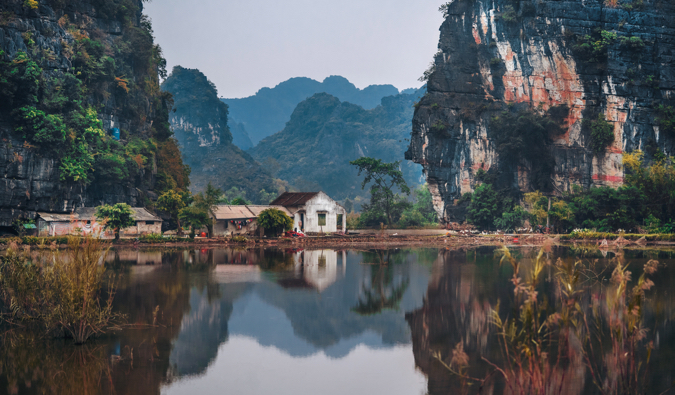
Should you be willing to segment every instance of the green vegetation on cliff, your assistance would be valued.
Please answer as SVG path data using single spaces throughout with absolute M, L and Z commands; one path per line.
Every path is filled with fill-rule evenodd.
M 315 94 L 325 92 L 345 101 L 370 109 L 377 107 L 383 97 L 399 94 L 398 89 L 391 85 L 372 85 L 360 90 L 346 79 L 340 76 L 331 76 L 321 82 L 305 77 L 292 78 L 279 84 L 273 88 L 262 88 L 254 95 L 246 98 L 234 99 L 221 99 L 230 106 L 230 126 L 233 130 L 235 144 L 243 149 L 247 149 L 256 144 L 261 140 L 283 129 L 298 104 Z
M 410 131 L 414 102 L 419 94 L 402 94 L 383 98 L 381 105 L 371 110 L 365 110 L 359 106 L 341 101 L 336 97 L 320 92 L 299 104 L 283 130 L 265 139 L 249 152 L 268 169 L 275 172 L 274 176 L 287 181 L 295 188 L 307 191 L 322 190 L 335 199 L 342 200 L 347 198 L 358 201 L 365 198 L 367 193 L 362 190 L 356 170 L 348 162 L 366 156 L 380 159 L 386 162 L 394 162 L 403 159 Z M 399 167 L 407 183 L 412 186 L 420 185 L 421 167 L 405 160 Z
M 96 17 L 106 19 L 106 23 L 119 23 L 119 34 L 111 35 L 101 30 L 101 20 L 81 15 L 91 11 L 84 2 L 66 6 L 66 1 L 55 0 L 46 2 L 59 20 L 53 25 L 60 30 L 27 31 L 22 35 L 25 48 L 0 50 L 0 119 L 10 125 L 13 132 L 12 139 L 24 142 L 23 146 L 42 156 L 56 159 L 61 181 L 67 184 L 80 184 L 94 190 L 97 186 L 114 185 L 139 188 L 143 191 L 154 190 L 156 178 L 181 188 L 187 188 L 189 171 L 176 156 L 169 155 L 176 145 L 168 125 L 168 112 L 171 105 L 171 96 L 159 91 L 159 75 L 165 74 L 161 48 L 155 44 L 150 21 L 144 16 L 140 16 L 141 2 L 130 0 L 108 1 L 97 0 L 91 1 Z M 18 8 L 14 3 L 0 7 L 3 13 L 2 28 L 15 29 L 19 20 L 32 17 L 11 13 Z M 62 39 L 56 53 L 44 41 L 55 40 Z M 110 134 L 112 126 L 120 129 L 121 140 L 117 141 Z M 102 120 L 107 118 L 106 127 Z
M 268 203 L 267 192 L 277 190 L 273 180 L 269 173 L 264 169 L 248 154 L 233 144 L 233 138 L 228 127 L 228 106 L 218 99 L 216 87 L 198 70 L 176 66 L 169 77 L 162 83 L 162 89 L 174 96 L 173 110 L 170 115 L 171 126 L 179 143 L 182 158 L 191 168 L 192 191 L 203 190 L 210 181 L 225 192 L 234 188 L 245 192 L 245 197 L 255 202 Z

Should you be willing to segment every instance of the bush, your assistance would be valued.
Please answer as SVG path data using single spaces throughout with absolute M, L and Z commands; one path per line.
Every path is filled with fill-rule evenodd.
M 100 334 L 113 327 L 122 316 L 112 312 L 112 303 L 115 292 L 115 281 L 111 281 L 107 291 L 107 299 L 102 301 L 101 296 L 105 281 L 105 266 L 101 264 L 108 250 L 99 239 L 91 238 L 68 237 L 68 249 L 64 254 L 57 251 L 51 251 L 45 254 L 32 253 L 28 249 L 20 253 L 16 245 L 11 245 L 6 254 L 0 258 L 0 299 L 4 305 L 12 309 L 5 314 L 10 316 L 12 321 L 28 324 L 32 323 L 37 324 L 53 335 L 64 335 L 73 338 L 76 343 L 82 343 L 94 335 Z
M 606 149 L 609 146 L 614 142 L 615 138 L 613 130 L 614 129 L 613 124 L 606 121 L 603 114 L 599 114 L 597 119 L 590 122 L 591 131 L 589 144 L 588 146 L 595 155 L 603 154 Z
M 407 210 L 403 212 L 397 226 L 402 228 L 419 227 L 423 226 L 427 224 L 426 220 L 422 213 L 417 210 Z
M 480 184 L 475 190 L 473 194 L 467 210 L 467 220 L 471 223 L 482 229 L 490 229 L 493 227 L 495 218 L 499 216 L 499 208 L 498 197 L 492 186 L 488 184 Z

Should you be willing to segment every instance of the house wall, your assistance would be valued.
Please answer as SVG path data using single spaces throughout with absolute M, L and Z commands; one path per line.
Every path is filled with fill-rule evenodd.
M 45 237 L 48 236 L 87 235 L 99 236 L 104 239 L 110 239 L 114 238 L 114 234 L 113 230 L 103 231 L 103 226 L 94 220 L 87 224 L 87 221 L 63 222 L 48 222 L 39 217 L 37 226 L 39 236 Z M 161 234 L 161 221 L 155 221 L 152 225 L 146 224 L 146 221 L 137 221 L 137 225 L 120 230 L 120 237 L 125 238 L 131 238 L 154 233 Z
M 304 206 L 300 208 L 301 212 L 304 208 L 304 215 L 305 219 L 304 228 L 304 233 L 317 233 L 321 232 L 328 233 L 332 233 L 345 230 L 346 220 L 346 213 L 345 209 L 323 192 L 318 194 L 307 202 Z M 326 226 L 318 226 L 318 213 L 326 213 Z M 301 229 L 300 222 L 300 212 L 295 212 L 293 228 Z M 337 224 L 337 214 L 343 214 L 343 220 L 341 224 Z
M 213 228 L 214 236 L 221 237 L 227 237 L 233 235 L 243 235 L 252 234 L 256 232 L 258 228 L 257 223 L 255 220 L 242 228 L 238 230 L 236 225 L 230 223 L 230 220 L 217 220 Z

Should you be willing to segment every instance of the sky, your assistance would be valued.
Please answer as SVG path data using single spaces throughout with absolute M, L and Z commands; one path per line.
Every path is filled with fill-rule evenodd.
M 176 65 L 201 70 L 217 87 L 221 97 L 234 98 L 251 96 L 263 87 L 272 87 L 292 77 L 309 77 L 320 81 L 331 75 L 340 75 L 348 79 L 360 89 L 373 84 L 392 84 L 399 89 L 418 88 L 423 84 L 418 80 L 431 62 L 437 47 L 442 16 L 438 9 L 444 0 L 282 0 L 155 0 L 145 4 L 144 12 L 151 17 L 157 43 L 162 47 L 169 71 Z

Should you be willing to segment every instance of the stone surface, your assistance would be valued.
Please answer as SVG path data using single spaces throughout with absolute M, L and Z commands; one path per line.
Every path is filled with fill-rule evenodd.
M 558 105 L 567 105 L 570 109 L 564 125 L 566 133 L 556 138 L 550 149 L 555 159 L 555 169 L 552 175 L 553 194 L 561 194 L 577 184 L 586 189 L 598 185 L 619 186 L 623 183 L 622 153 L 657 145 L 666 155 L 673 155 L 673 138 L 660 133 L 655 108 L 657 104 L 672 105 L 674 82 L 673 63 L 675 29 L 674 6 L 671 2 L 645 1 L 643 6 L 629 11 L 621 7 L 611 8 L 598 1 L 556 1 L 456 0 L 448 3 L 448 16 L 440 29 L 439 51 L 434 60 L 435 69 L 428 80 L 428 91 L 415 112 L 411 142 L 405 157 L 423 165 L 439 216 L 447 221 L 462 219 L 452 203 L 462 195 L 475 189 L 477 169 L 498 169 L 503 161 L 496 153 L 490 125 L 491 119 L 510 103 L 542 110 Z M 583 119 L 596 119 L 600 112 L 614 126 L 615 141 L 603 155 L 595 156 L 588 148 L 590 129 Z M 597 62 L 588 62 L 574 46 L 581 36 L 598 34 L 600 30 L 614 32 L 619 37 L 607 46 L 607 57 Z M 513 187 L 521 193 L 533 190 L 527 182 L 528 164 L 524 164 L 508 175 L 518 181 Z M 638 36 L 645 44 L 643 49 L 633 50 L 621 44 L 620 37 Z M 501 15 L 512 5 L 518 16 L 509 23 Z M 431 127 L 439 121 L 448 127 L 441 133 Z
M 71 212 L 75 207 L 93 206 L 123 202 L 136 206 L 142 205 L 141 197 L 150 186 L 138 179 L 130 181 L 124 185 L 114 185 L 66 183 L 59 180 L 58 158 L 46 156 L 15 136 L 6 114 L 0 111 L 0 226 L 10 226 L 13 219 L 23 215 L 33 219 L 37 211 L 56 212 Z M 30 32 L 35 43 L 35 51 L 51 55 L 34 57 L 45 71 L 46 78 L 62 75 L 72 67 L 65 45 L 72 46 L 75 42 L 74 36 L 59 24 L 59 19 L 65 15 L 91 36 L 101 41 L 111 42 L 122 33 L 121 21 L 98 18 L 92 0 L 73 1 L 60 10 L 40 1 L 39 10 L 31 10 L 23 6 L 23 1 L 10 0 L 0 5 L 0 49 L 12 60 L 20 51 L 28 52 L 22 33 Z M 118 99 L 112 88 L 98 115 L 103 122 L 104 131 L 116 126 L 140 134 L 145 130 L 149 130 L 152 124 L 149 120 L 143 125 L 131 125 L 119 109 Z M 137 27 L 140 23 L 140 13 L 133 22 Z M 149 109 L 147 119 L 153 119 Z M 142 10 L 142 1 L 137 2 Z

